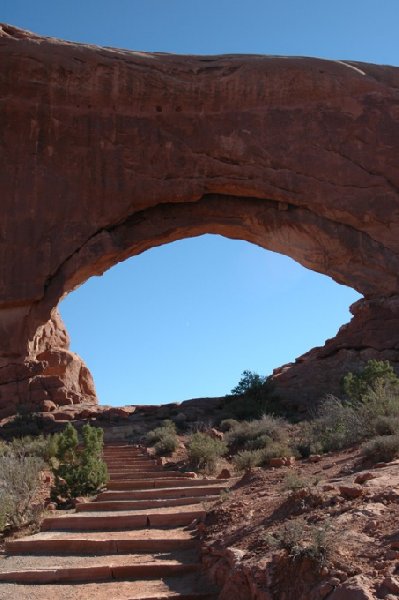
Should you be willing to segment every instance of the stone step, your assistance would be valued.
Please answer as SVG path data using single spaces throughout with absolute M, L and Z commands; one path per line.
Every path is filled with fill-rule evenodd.
M 210 485 L 209 486 L 191 487 L 178 487 L 157 489 L 151 489 L 132 491 L 105 491 L 97 495 L 95 502 L 109 501 L 155 499 L 180 498 L 213 495 L 217 495 L 229 488 L 220 486 Z
M 104 511 L 114 511 L 119 510 L 123 511 L 128 510 L 135 510 L 150 509 L 177 506 L 192 505 L 207 502 L 219 500 L 219 495 L 213 495 L 211 496 L 181 497 L 179 498 L 154 499 L 134 500 L 133 501 L 125 500 L 96 501 L 90 502 L 83 502 L 76 505 L 77 512 Z
M 104 461 L 109 467 L 113 466 L 120 467 L 134 467 L 138 468 L 139 467 L 156 466 L 159 468 L 164 468 L 155 461 L 150 460 L 144 461 L 122 460 L 110 460 Z
M 217 482 L 222 485 L 222 484 L 229 483 L 229 480 L 209 480 L 185 478 L 169 479 L 168 478 L 162 479 L 148 478 L 146 479 L 136 480 L 132 479 L 122 480 L 113 480 L 108 482 L 107 489 L 112 490 L 140 490 L 156 488 L 187 487 L 200 487 L 208 484 L 205 482 L 210 482 L 209 485 L 215 484 Z
M 108 443 L 104 444 L 104 452 L 113 451 L 121 451 L 128 450 L 132 452 L 143 453 L 145 453 L 145 449 L 142 447 L 136 447 L 133 445 L 121 443 L 119 444 L 113 444 Z
M 165 471 L 161 467 L 154 465 L 138 466 L 140 467 L 132 466 L 111 465 L 107 465 L 109 475 L 110 474 L 117 474 L 119 473 L 127 475 L 130 473 L 138 474 L 151 472 L 152 473 L 160 473 Z
M 8 554 L 23 554 L 84 555 L 108 555 L 113 553 L 126 554 L 145 552 L 168 552 L 196 547 L 198 543 L 194 538 L 189 540 L 161 539 L 152 539 L 134 540 L 124 539 L 106 540 L 86 539 L 82 538 L 76 539 L 72 539 L 66 537 L 62 539 L 34 540 L 31 541 L 24 538 L 7 543 L 6 550 Z
M 147 463 L 160 464 L 155 458 L 151 458 L 148 456 L 124 456 L 119 458 L 115 456 L 104 456 L 102 457 L 106 462 L 127 463 L 134 465 L 138 463 Z
M 104 457 L 122 457 L 143 458 L 149 458 L 148 453 L 144 452 L 135 451 L 130 449 L 116 449 L 112 450 L 108 448 L 109 449 L 104 449 L 103 453 L 102 453 Z
M 128 480 L 143 479 L 149 477 L 153 479 L 164 479 L 191 478 L 188 474 L 177 471 L 167 471 L 161 470 L 159 471 L 142 471 L 136 472 L 132 471 L 112 472 L 111 480 L 118 479 L 130 479 Z
M 188 574 L 199 570 L 200 564 L 191 550 L 183 554 L 179 553 L 164 558 L 151 554 L 133 556 L 128 554 L 93 557 L 87 556 L 83 559 L 79 556 L 12 556 L 0 559 L 0 582 L 5 582 L 41 584 L 103 581 L 115 579 L 132 579 L 155 578 Z
M 189 530 L 177 528 L 172 531 L 152 528 L 145 530 L 109 531 L 105 533 L 99 532 L 63 532 L 57 531 L 43 532 L 21 538 L 6 541 L 5 550 L 8 555 L 22 555 L 27 554 L 44 555 L 48 554 L 59 555 L 106 555 L 130 553 L 185 551 L 197 547 L 199 542 Z
M 112 461 L 118 462 L 122 461 L 139 462 L 146 462 L 150 461 L 153 462 L 151 458 L 145 457 L 133 457 L 130 455 L 116 455 L 110 454 L 112 455 L 103 455 L 102 457 L 105 462 Z
M 203 521 L 206 515 L 205 511 L 200 509 L 188 511 L 153 513 L 148 512 L 128 514 L 114 514 L 84 515 L 78 513 L 63 517 L 48 517 L 43 520 L 41 530 L 44 531 L 105 531 L 135 528 L 140 529 L 151 527 L 178 527 L 187 526 L 196 521 Z
M 2 583 L 0 600 L 62 600 L 87 600 L 93 598 L 97 600 L 217 600 L 218 596 L 217 592 L 204 577 L 195 573 L 178 577 L 172 577 L 139 581 L 125 581 L 93 583 L 69 584 L 57 585 L 51 584 L 32 587 L 32 585 Z

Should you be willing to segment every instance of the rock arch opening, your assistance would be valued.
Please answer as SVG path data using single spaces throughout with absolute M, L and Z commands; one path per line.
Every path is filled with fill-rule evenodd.
M 73 403 L 95 398 L 88 369 L 67 348 L 67 335 L 57 318 L 56 308 L 61 298 L 90 277 L 131 256 L 167 242 L 208 233 L 245 240 L 295 258 L 301 264 L 355 289 L 365 297 L 353 307 L 354 319 L 323 347 L 312 351 L 274 377 L 285 400 L 305 403 L 326 390 L 332 391 L 342 372 L 372 358 L 386 358 L 399 365 L 399 172 L 395 156 L 399 155 L 399 68 L 320 59 L 243 56 L 200 57 L 147 54 L 81 45 L 41 37 L 9 26 L 0 27 L 0 83 L 2 135 L 0 141 L 3 166 L 0 177 L 0 416 L 11 413 L 22 403 L 41 410 L 48 399 Z
M 92 278 L 60 303 L 59 310 L 71 336 L 71 348 L 83 358 L 94 378 L 99 401 L 106 405 L 145 404 L 161 404 L 195 398 L 226 395 L 235 384 L 245 367 L 263 374 L 271 374 L 275 367 L 293 361 L 312 346 L 323 345 L 349 318 L 348 306 L 360 297 L 354 291 L 302 267 L 293 260 L 242 241 L 233 241 L 221 236 L 207 235 L 183 240 L 152 249 L 119 264 L 106 272 L 102 278 Z

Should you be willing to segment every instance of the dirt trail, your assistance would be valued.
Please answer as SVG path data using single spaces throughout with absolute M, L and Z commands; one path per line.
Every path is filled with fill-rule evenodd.
M 105 445 L 104 458 L 109 468 L 110 478 L 108 490 L 98 495 L 95 501 L 78 504 L 76 512 L 67 515 L 44 518 L 40 533 L 7 542 L 5 555 L 0 559 L 0 600 L 87 600 L 93 596 L 98 600 L 217 600 L 217 590 L 209 584 L 201 570 L 196 526 L 206 518 L 202 503 L 216 498 L 225 485 L 224 481 L 192 479 L 178 471 L 165 470 L 155 459 L 149 457 L 144 449 L 126 445 Z

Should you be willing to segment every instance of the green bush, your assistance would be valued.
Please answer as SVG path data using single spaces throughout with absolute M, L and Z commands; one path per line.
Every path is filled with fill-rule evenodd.
M 204 433 L 199 432 L 192 435 L 188 443 L 188 454 L 190 462 L 195 469 L 199 469 L 209 473 L 214 472 L 218 459 L 222 457 L 227 451 L 227 446 L 225 442 L 219 439 L 215 439 Z
M 93 494 L 107 482 L 108 476 L 106 464 L 102 459 L 103 441 L 103 429 L 92 427 L 88 424 L 84 425 L 82 429 L 83 445 L 79 447 L 78 432 L 69 422 L 63 432 L 56 437 L 56 455 L 52 463 L 52 468 L 55 478 L 52 494 L 53 498 L 57 499 L 61 497 L 67 501 L 75 497 Z
M 264 415 L 261 419 L 250 421 L 243 421 L 234 426 L 226 435 L 226 440 L 230 450 L 234 452 L 242 449 L 249 450 L 259 449 L 268 445 L 273 442 L 286 442 L 288 438 L 288 430 L 287 423 L 284 419 L 268 415 Z
M 349 372 L 343 379 L 343 388 L 345 393 L 351 402 L 363 402 L 365 397 L 369 394 L 370 390 L 374 390 L 378 384 L 393 388 L 395 388 L 397 393 L 399 392 L 399 379 L 388 361 L 369 360 L 363 369 L 356 373 Z
M 373 461 L 374 462 L 389 462 L 398 457 L 399 455 L 399 435 L 389 435 L 385 436 L 379 436 L 365 443 L 362 448 L 362 453 L 365 458 Z
M 281 409 L 270 379 L 245 369 L 242 374 L 240 381 L 232 390 L 230 395 L 226 396 L 223 407 L 225 411 L 233 417 L 240 420 L 245 419 L 258 418 L 265 413 L 278 413 Z

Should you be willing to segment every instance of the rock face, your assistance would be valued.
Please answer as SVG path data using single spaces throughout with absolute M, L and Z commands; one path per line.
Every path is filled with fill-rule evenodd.
M 99 275 L 116 263 L 156 245 L 209 232 L 246 240 L 289 256 L 305 266 L 357 289 L 365 298 L 353 307 L 354 318 L 323 349 L 316 349 L 275 373 L 275 379 L 286 400 L 303 403 L 327 390 L 333 392 L 340 374 L 372 357 L 390 358 L 398 366 L 399 278 L 399 68 L 319 59 L 257 56 L 181 56 L 140 53 L 68 43 L 3 25 L 0 29 L 0 117 L 1 121 L 0 154 L 0 411 L 10 412 L 20 404 L 41 407 L 43 402 L 64 403 L 96 398 L 91 378 L 81 361 L 67 350 L 67 336 L 55 312 L 60 299 L 93 275 Z

